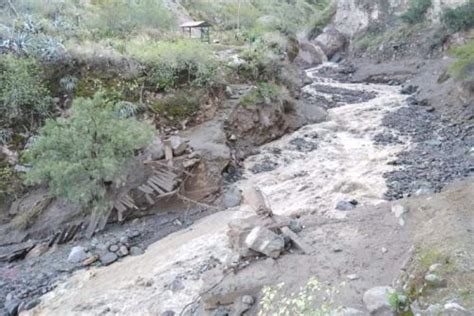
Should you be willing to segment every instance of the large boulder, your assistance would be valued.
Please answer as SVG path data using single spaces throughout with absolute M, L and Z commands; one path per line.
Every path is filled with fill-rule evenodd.
M 328 28 L 314 40 L 314 43 L 321 48 L 324 52 L 328 59 L 330 59 L 337 53 L 343 51 L 346 47 L 348 42 L 346 36 L 337 30 L 333 28 Z
M 390 294 L 394 292 L 394 289 L 388 286 L 378 286 L 370 289 L 365 292 L 363 296 L 363 301 L 367 309 L 371 315 L 391 315 L 391 309 L 389 299 Z
M 311 43 L 303 41 L 304 42 L 300 42 L 298 55 L 296 57 L 294 61 L 298 66 L 305 68 L 309 68 L 317 66 L 327 61 L 326 55 L 322 48 Z
M 253 228 L 245 240 L 246 246 L 250 249 L 256 251 L 265 255 L 273 258 L 277 258 L 284 249 L 285 244 L 283 238 L 265 227 L 260 226 Z
M 85 260 L 88 256 L 86 251 L 84 247 L 78 246 L 74 247 L 73 247 L 68 257 L 68 262 L 73 263 L 79 263 Z

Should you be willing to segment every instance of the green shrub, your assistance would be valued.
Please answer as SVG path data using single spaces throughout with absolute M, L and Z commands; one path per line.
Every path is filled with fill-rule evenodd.
M 252 89 L 250 93 L 243 97 L 240 104 L 246 108 L 260 104 L 270 104 L 280 101 L 283 95 L 283 92 L 281 87 L 277 85 L 272 83 L 261 82 L 257 84 L 256 88 Z
M 126 50 L 127 54 L 135 58 L 146 66 L 148 79 L 160 89 L 164 90 L 176 87 L 182 84 L 190 84 L 202 87 L 212 84 L 217 73 L 217 61 L 209 45 L 193 40 L 179 40 L 175 42 L 151 42 L 145 39 L 138 39 L 127 43 Z
M 163 31 L 177 28 L 176 20 L 171 11 L 164 5 L 163 1 L 159 0 L 121 1 L 123 0 L 106 0 L 102 1 L 97 1 L 95 8 L 95 14 L 91 16 L 90 20 L 86 22 L 86 26 L 91 28 L 102 37 L 127 36 L 138 31 L 142 31 L 146 29 L 159 29 Z
M 260 42 L 250 47 L 241 52 L 240 56 L 245 62 L 238 66 L 237 73 L 241 80 L 253 82 L 275 80 L 279 78 L 283 67 L 280 59 L 264 42 Z
M 336 1 L 330 1 L 321 12 L 317 12 L 313 17 L 310 23 L 310 28 L 308 36 L 310 39 L 315 38 L 322 33 L 324 28 L 330 23 L 337 11 L 337 5 Z
M 409 7 L 406 12 L 401 15 L 400 17 L 403 22 L 410 24 L 416 24 L 423 21 L 428 10 L 432 5 L 432 0 L 410 0 L 409 5 Z
M 466 45 L 456 48 L 452 49 L 451 52 L 455 58 L 455 60 L 450 67 L 450 73 L 455 77 L 462 80 L 474 80 L 474 40 L 470 40 Z
M 474 0 L 470 0 L 465 3 L 454 8 L 446 8 L 442 14 L 441 19 L 444 24 L 450 32 L 457 32 L 470 29 L 474 27 Z
M 188 117 L 198 110 L 200 106 L 201 96 L 198 92 L 183 90 L 185 91 L 181 90 L 174 93 L 165 96 L 161 99 L 152 103 L 149 107 L 154 113 L 165 115 L 169 119 L 176 121 Z
M 93 99 L 76 99 L 73 103 L 70 117 L 47 121 L 41 129 L 37 138 L 25 154 L 25 159 L 30 163 L 32 168 L 26 175 L 26 184 L 47 184 L 54 196 L 62 197 L 88 210 L 97 209 L 107 209 L 111 204 L 106 195 L 107 185 L 116 180 L 138 150 L 149 144 L 152 138 L 153 130 L 149 125 L 139 122 L 133 118 L 122 118 L 116 110 L 116 104 L 108 102 L 98 93 Z
M 0 121 L 1 125 L 14 126 L 18 127 L 23 126 L 30 128 L 35 126 L 43 120 L 50 112 L 52 102 L 45 84 L 42 79 L 42 73 L 36 61 L 30 58 L 18 58 L 12 55 L 4 55 L 0 57 Z
M 21 181 L 17 174 L 12 167 L 0 165 L 0 206 L 5 200 L 13 198 L 17 198 L 22 189 Z M 2 163 L 0 160 L 0 164 Z
M 387 293 L 390 306 L 393 312 L 397 313 L 397 315 L 412 315 L 410 305 L 412 303 L 409 297 L 405 294 L 394 291 L 395 292 L 391 292 Z

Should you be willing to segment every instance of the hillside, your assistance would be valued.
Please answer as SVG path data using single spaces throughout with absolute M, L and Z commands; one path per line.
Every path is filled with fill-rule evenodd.
M 400 1 L 308 0 L 215 0 L 47 0 L 8 0 L 0 4 L 0 303 L 6 315 L 466 315 L 474 313 L 472 259 L 474 137 L 474 0 L 404 0 Z M 204 20 L 210 28 L 181 29 L 180 24 Z

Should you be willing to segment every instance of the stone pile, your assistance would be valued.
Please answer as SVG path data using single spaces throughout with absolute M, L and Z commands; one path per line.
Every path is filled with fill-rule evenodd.
M 240 258 L 244 258 L 264 256 L 272 258 L 278 258 L 285 250 L 295 246 L 305 253 L 311 252 L 311 248 L 296 234 L 302 229 L 298 222 L 287 217 L 274 215 L 265 203 L 262 193 L 257 188 L 253 188 L 245 194 L 246 200 L 253 208 L 257 214 L 244 219 L 235 219 L 228 224 L 229 228 L 227 233 L 232 249 L 238 254 Z
M 97 240 L 93 240 L 90 247 L 77 246 L 73 247 L 67 259 L 70 263 L 79 264 L 85 266 L 89 266 L 98 262 L 103 266 L 109 265 L 115 262 L 120 258 L 130 255 L 135 256 L 143 254 L 145 252 L 139 247 L 134 245 L 133 239 L 134 239 L 140 236 L 140 232 L 136 230 L 127 230 L 124 235 L 119 238 L 104 242 L 98 242 Z

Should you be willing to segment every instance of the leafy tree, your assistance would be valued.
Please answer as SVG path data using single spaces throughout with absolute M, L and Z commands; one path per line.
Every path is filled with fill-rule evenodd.
M 0 57 L 0 124 L 5 125 L 14 126 L 23 125 L 31 127 L 40 122 L 49 114 L 52 104 L 48 89 L 42 79 L 41 71 L 35 60 L 30 58 L 18 58 L 9 54 Z
M 26 153 L 26 157 L 33 167 L 26 175 L 27 184 L 47 184 L 55 196 L 64 198 L 84 208 L 92 210 L 108 210 L 111 206 L 111 201 L 106 196 L 108 186 L 116 180 L 138 150 L 149 144 L 153 135 L 153 130 L 149 125 L 140 122 L 133 118 L 124 118 L 117 109 L 117 105 L 106 101 L 101 94 L 97 94 L 91 99 L 77 99 L 73 104 L 70 117 L 53 120 L 48 120 L 36 139 Z

